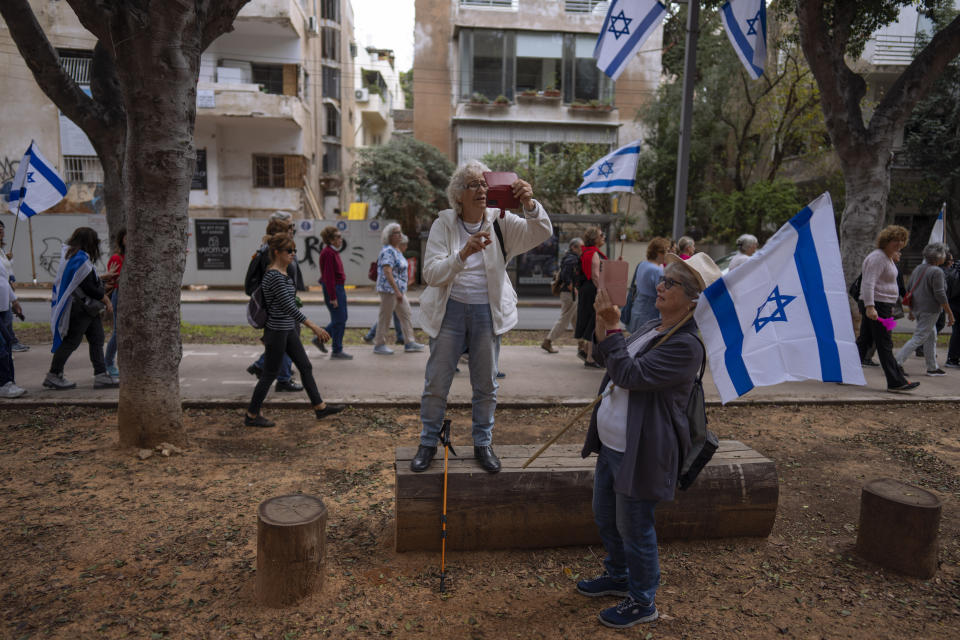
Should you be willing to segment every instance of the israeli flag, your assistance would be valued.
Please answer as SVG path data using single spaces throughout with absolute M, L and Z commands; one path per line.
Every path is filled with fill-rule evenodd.
M 750 260 L 707 287 L 698 300 L 695 317 L 706 344 L 712 374 L 723 404 L 743 395 L 756 386 L 768 386 L 782 382 L 808 379 L 866 385 L 854 336 L 830 195 L 824 193 L 785 224 Z
M 928 244 L 945 242 L 944 218 L 946 206 L 946 202 L 944 202 L 931 232 Z
M 616 150 L 597 161 L 583 174 L 584 181 L 577 190 L 577 195 L 618 192 L 632 192 L 634 188 L 641 143 L 640 139 Z
M 56 352 L 69 328 L 70 311 L 73 303 L 73 293 L 93 269 L 93 265 L 88 256 L 83 250 L 79 250 L 68 260 L 66 259 L 67 245 L 63 245 L 57 275 L 53 285 L 51 300 L 51 328 L 53 336 L 53 345 L 50 352 Z
M 730 42 L 751 78 L 758 79 L 764 72 L 766 57 L 766 38 L 767 30 L 765 0 L 729 0 L 721 8 L 722 21 Z
M 597 62 L 597 67 L 615 82 L 632 58 L 666 15 L 666 7 L 662 3 L 655 0 L 612 0 L 596 43 L 593 55 Z
M 7 198 L 7 205 L 10 211 L 18 214 L 24 220 L 46 210 L 60 202 L 66 194 L 67 190 L 65 183 L 54 167 L 40 152 L 35 143 L 31 142 L 21 161 Z

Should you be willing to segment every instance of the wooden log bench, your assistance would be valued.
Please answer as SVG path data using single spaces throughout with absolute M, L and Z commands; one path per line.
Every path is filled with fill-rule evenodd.
M 503 465 L 499 474 L 487 474 L 472 457 L 472 448 L 464 444 L 462 452 L 471 452 L 461 458 L 449 457 L 447 513 L 447 548 L 465 550 L 533 548 L 596 544 L 600 542 L 591 509 L 595 454 L 585 459 L 580 457 L 580 445 L 553 445 L 526 469 L 520 467 L 539 445 L 499 445 L 494 447 Z M 778 483 L 774 462 L 739 442 L 726 439 L 689 491 L 677 491 L 675 501 L 661 503 L 655 512 L 659 540 L 716 538 L 746 536 L 766 537 L 772 529 L 778 502 Z M 416 447 L 398 447 L 396 453 L 395 498 L 396 551 L 439 550 L 443 468 L 442 448 L 427 472 L 415 473 L 408 468 Z

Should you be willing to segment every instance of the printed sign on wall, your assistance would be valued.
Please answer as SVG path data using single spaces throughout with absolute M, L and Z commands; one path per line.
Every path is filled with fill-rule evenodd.
M 197 269 L 202 270 L 231 270 L 230 249 L 230 221 L 226 219 L 195 219 L 195 228 L 196 249 L 197 257 Z

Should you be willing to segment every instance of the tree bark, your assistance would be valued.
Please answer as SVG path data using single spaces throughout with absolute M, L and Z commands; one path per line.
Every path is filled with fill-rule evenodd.
M 890 185 L 891 154 L 895 137 L 903 128 L 914 106 L 928 93 L 937 77 L 960 52 L 960 15 L 938 32 L 901 74 L 884 96 L 870 117 L 869 124 L 864 123 L 861 102 L 866 92 L 866 82 L 847 66 L 845 58 L 855 17 L 862 9 L 855 0 L 836 0 L 833 4 L 834 21 L 828 24 L 824 15 L 823 0 L 805 0 L 797 4 L 797 15 L 802 48 L 819 87 L 825 122 L 845 177 L 845 208 L 841 219 L 840 242 L 846 281 L 851 283 L 860 271 L 863 259 L 872 247 L 877 233 L 884 224 Z

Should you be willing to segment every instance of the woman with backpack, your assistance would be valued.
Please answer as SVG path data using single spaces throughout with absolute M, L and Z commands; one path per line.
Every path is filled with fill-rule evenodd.
M 297 305 L 295 284 L 287 271 L 296 254 L 296 245 L 288 233 L 276 233 L 267 239 L 270 263 L 264 274 L 260 285 L 267 311 L 267 317 L 262 339 L 265 348 L 264 367 L 253 393 L 245 416 L 244 425 L 251 427 L 272 427 L 276 424 L 259 413 L 264 400 L 272 384 L 277 377 L 284 354 L 289 356 L 299 371 L 317 420 L 344 410 L 344 405 L 331 405 L 323 401 L 312 374 L 312 367 L 300 339 L 299 324 L 304 324 L 322 341 L 328 340 L 330 336 L 326 331 L 308 319 Z
M 647 322 L 626 339 L 620 329 L 620 312 L 603 288 L 596 294 L 594 358 L 607 370 L 599 390 L 606 396 L 595 406 L 581 456 L 598 453 L 594 479 L 593 513 L 607 554 L 604 574 L 577 582 L 577 591 L 586 596 L 616 595 L 625 597 L 619 604 L 599 612 L 602 624 L 619 629 L 658 619 L 655 601 L 660 576 L 654 513 L 657 502 L 673 500 L 680 473 L 680 466 L 691 446 L 689 421 L 684 411 L 706 355 L 698 336 L 693 314 L 699 294 L 722 275 L 708 255 L 699 252 L 685 261 L 675 254 L 667 254 L 667 265 L 657 287 L 656 307 L 661 317 Z

